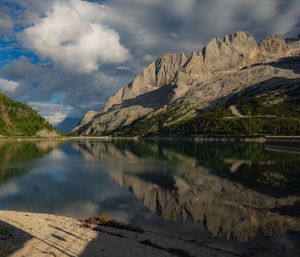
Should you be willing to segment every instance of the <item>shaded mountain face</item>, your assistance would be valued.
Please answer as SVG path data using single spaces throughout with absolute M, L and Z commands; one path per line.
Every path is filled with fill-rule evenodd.
M 67 134 L 71 132 L 73 128 L 77 126 L 81 121 L 81 119 L 76 117 L 67 117 L 60 123 L 55 127 L 60 130 L 63 134 Z
M 58 136 L 59 132 L 55 129 L 42 117 L 35 111 L 28 106 L 22 103 L 13 100 L 8 97 L 4 94 L 0 93 L 0 136 L 36 136 L 47 137 Z
M 230 124 L 229 132 L 221 126 L 220 134 L 239 134 L 232 129 L 237 121 L 251 119 L 271 115 L 262 113 L 245 113 L 236 107 L 242 94 L 244 100 L 248 98 L 249 94 L 256 99 L 258 93 L 262 94 L 271 92 L 273 99 L 262 100 L 260 104 L 270 109 L 274 105 L 283 105 L 287 108 L 294 109 L 294 103 L 299 109 L 299 101 L 294 98 L 294 92 L 298 92 L 300 80 L 300 40 L 286 41 L 281 36 L 271 36 L 259 43 L 247 32 L 238 32 L 232 35 L 225 36 L 223 40 L 215 38 L 200 52 L 172 54 L 166 54 L 148 66 L 130 83 L 114 94 L 100 112 L 89 112 L 84 118 L 82 123 L 72 131 L 82 135 L 105 135 L 109 134 L 124 135 L 165 134 L 185 134 L 187 128 L 181 125 L 198 119 L 203 112 L 225 108 L 226 114 L 222 114 L 222 118 L 229 118 Z M 261 128 L 249 133 L 268 133 L 263 129 L 269 125 L 261 124 Z M 298 111 L 294 118 L 295 128 L 300 126 Z M 205 127 L 199 131 L 192 129 L 187 133 L 203 133 Z M 277 117 L 283 115 L 284 109 L 270 116 Z M 247 131 L 237 131 L 242 134 Z M 276 106 L 280 110 L 282 106 Z M 199 124 L 193 125 L 199 128 Z
M 300 232 L 299 206 L 300 200 L 300 184 L 299 154 L 286 152 L 275 151 L 270 146 L 267 151 L 265 146 L 261 144 L 213 143 L 195 143 L 187 141 L 122 141 L 103 142 L 95 141 L 74 142 L 74 147 L 79 150 L 86 159 L 100 158 L 103 162 L 109 175 L 121 186 L 131 191 L 135 197 L 154 213 L 166 219 L 175 220 L 185 220 L 202 223 L 214 236 L 246 241 L 255 237 L 260 233 L 270 237 L 280 237 L 289 231 Z

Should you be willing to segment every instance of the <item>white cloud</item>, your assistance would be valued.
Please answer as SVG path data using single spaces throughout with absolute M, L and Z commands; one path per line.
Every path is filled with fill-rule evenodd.
M 50 123 L 54 125 L 58 125 L 61 122 L 67 117 L 67 113 L 56 113 L 49 115 L 45 116 L 45 119 L 50 122 Z
M 0 91 L 4 91 L 6 93 L 10 93 L 16 90 L 18 86 L 18 83 L 17 83 L 13 81 L 2 79 L 0 77 Z
M 143 56 L 142 60 L 146 62 L 151 62 L 155 60 L 155 57 L 149 54 L 145 54 L 147 55 Z
M 38 102 L 28 102 L 29 107 L 30 106 L 34 109 L 48 121 L 52 124 L 55 125 L 59 124 L 59 123 L 65 119 L 69 112 L 73 109 L 72 107 L 59 104 L 46 103 Z
M 101 23 L 94 20 L 93 15 L 89 15 L 88 10 L 96 12 L 100 16 L 103 9 L 100 5 L 78 0 L 71 0 L 67 1 L 56 1 L 53 5 L 51 11 L 47 13 L 45 17 L 40 19 L 34 25 L 27 28 L 19 35 L 25 47 L 31 49 L 44 58 L 50 58 L 55 62 L 61 65 L 68 70 L 85 73 L 89 73 L 98 69 L 101 64 L 120 63 L 129 58 L 129 52 L 120 42 L 120 36 L 116 31 Z

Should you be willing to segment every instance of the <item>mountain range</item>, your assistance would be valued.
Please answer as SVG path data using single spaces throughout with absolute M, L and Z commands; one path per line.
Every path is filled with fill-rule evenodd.
M 133 80 L 115 93 L 108 101 L 101 111 L 91 111 L 86 114 L 79 125 L 73 129 L 73 134 L 98 136 L 105 135 L 131 136 L 166 135 L 198 135 L 203 134 L 226 135 L 254 135 L 262 134 L 285 135 L 300 135 L 300 44 L 299 37 L 286 39 L 280 36 L 271 36 L 258 43 L 249 32 L 237 32 L 230 35 L 226 35 L 223 40 L 216 38 L 212 39 L 202 50 L 188 53 L 165 54 L 140 72 Z
M 77 117 L 66 117 L 65 119 L 56 126 L 55 127 L 64 134 L 67 134 L 71 132 L 73 128 L 77 126 L 81 121 L 81 119 Z

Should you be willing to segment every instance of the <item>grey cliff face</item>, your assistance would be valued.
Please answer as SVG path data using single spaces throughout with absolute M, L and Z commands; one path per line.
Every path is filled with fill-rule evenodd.
M 256 42 L 254 38 L 249 34 L 244 32 L 238 32 L 233 35 L 225 36 L 223 41 L 217 38 L 211 40 L 205 49 L 204 47 L 203 54 L 204 64 L 207 72 L 215 73 L 216 72 L 224 72 L 239 69 L 247 65 L 252 63 L 254 61 L 258 51 L 258 47 Z
M 206 47 L 200 52 L 172 54 L 165 54 L 147 67 L 130 83 L 115 93 L 99 113 L 84 118 L 81 124 L 74 129 L 80 135 L 98 135 L 107 134 L 117 128 L 131 124 L 135 120 L 171 105 L 183 104 L 186 108 L 200 110 L 218 102 L 219 99 L 251 86 L 276 77 L 289 78 L 299 78 L 298 74 L 287 68 L 275 67 L 271 64 L 283 58 L 300 55 L 300 40 L 288 44 L 282 36 L 270 36 L 258 44 L 254 38 L 248 32 L 238 32 L 231 35 L 226 35 L 223 40 L 216 38 L 210 41 Z
M 77 130 L 77 128 L 81 128 L 84 127 L 90 123 L 95 117 L 98 113 L 99 112 L 94 111 L 90 111 L 86 113 L 82 119 L 79 125 L 74 128 L 74 130 Z

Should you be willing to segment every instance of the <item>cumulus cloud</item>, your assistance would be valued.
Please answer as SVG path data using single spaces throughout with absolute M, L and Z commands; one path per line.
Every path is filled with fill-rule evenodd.
M 90 73 L 98 68 L 102 63 L 120 63 L 125 61 L 129 56 L 129 52 L 120 42 L 120 36 L 116 31 L 98 22 L 93 21 L 86 10 L 95 8 L 101 16 L 101 6 L 78 0 L 72 0 L 68 1 L 56 1 L 48 14 L 33 25 L 25 29 L 19 36 L 25 47 L 31 49 L 44 58 L 50 58 L 55 62 L 62 65 L 66 69 L 79 72 Z
M 18 86 L 18 83 L 9 80 L 3 79 L 0 78 L 0 91 L 2 91 L 6 93 L 10 93 L 16 90 Z
M 69 112 L 73 109 L 72 107 L 58 104 L 47 103 L 37 102 L 28 102 L 28 105 L 32 107 L 34 109 L 48 121 L 52 124 L 55 125 L 59 124 L 59 123 L 65 119 Z
M 21 57 L 7 65 L 0 71 L 0 76 L 10 81 L 15 81 L 18 85 L 15 91 L 11 91 L 9 94 L 16 99 L 28 103 L 51 123 L 56 124 L 63 120 L 67 115 L 73 117 L 82 117 L 85 112 L 91 110 L 99 110 L 109 96 L 115 92 L 121 86 L 131 79 L 126 75 L 109 75 L 99 71 L 88 74 L 79 74 L 65 71 L 56 66 L 36 64 L 31 63 L 29 59 L 25 57 Z M 58 95 L 64 96 L 57 100 L 55 96 Z

